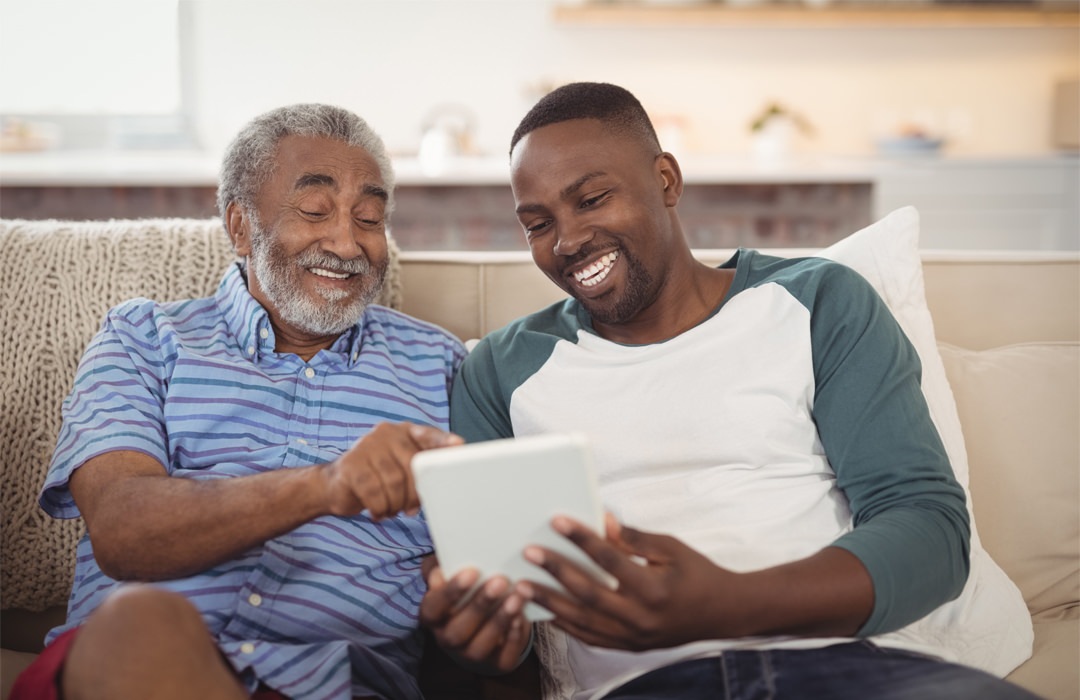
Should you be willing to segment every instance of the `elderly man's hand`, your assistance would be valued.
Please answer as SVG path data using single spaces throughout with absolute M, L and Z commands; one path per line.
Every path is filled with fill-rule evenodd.
M 524 600 L 515 593 L 505 577 L 497 576 L 487 581 L 465 602 L 467 596 L 478 580 L 478 572 L 474 569 L 463 570 L 447 581 L 433 557 L 424 565 L 429 588 L 421 603 L 420 622 L 431 630 L 438 644 L 464 666 L 486 673 L 505 673 L 513 670 L 521 661 L 530 639 L 530 624 L 523 614 Z
M 377 520 L 392 516 L 403 511 L 414 515 L 420 506 L 410 465 L 413 455 L 422 450 L 459 445 L 464 441 L 458 436 L 432 427 L 406 423 L 392 424 L 383 422 L 354 444 L 340 457 L 324 466 L 327 477 L 327 495 L 330 512 L 336 515 L 353 516 L 367 508 L 372 519 Z

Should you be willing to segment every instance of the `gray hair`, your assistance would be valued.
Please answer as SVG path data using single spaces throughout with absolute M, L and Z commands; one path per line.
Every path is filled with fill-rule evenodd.
M 343 108 L 322 104 L 296 104 L 272 110 L 255 118 L 244 127 L 227 148 L 220 171 L 217 202 L 220 215 L 225 219 L 228 205 L 234 202 L 254 213 L 256 195 L 263 184 L 270 179 L 276 165 L 275 158 L 280 140 L 289 135 L 326 138 L 364 149 L 371 155 L 379 168 L 388 197 L 386 212 L 387 217 L 393 210 L 393 192 L 395 181 L 392 165 L 382 140 L 361 117 Z

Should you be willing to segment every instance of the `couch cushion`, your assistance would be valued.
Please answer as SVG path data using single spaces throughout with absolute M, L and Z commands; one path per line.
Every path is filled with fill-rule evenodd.
M 1077 667 L 1077 661 L 1080 656 L 1080 620 L 1074 614 L 1071 619 L 1035 622 L 1035 632 L 1034 653 L 1031 659 L 1023 664 L 1008 676 L 1008 680 L 1025 688 L 1047 700 L 1075 700 L 1080 697 L 1080 671 Z
M 70 387 L 79 358 L 110 307 L 131 297 L 142 296 L 163 301 L 212 295 L 227 265 L 235 259 L 229 240 L 219 220 L 150 219 L 129 221 L 87 222 L 0 220 L 0 325 L 5 331 L 0 340 L 0 443 L 6 452 L 0 463 L 2 530 L 0 534 L 0 602 L 4 608 L 38 609 L 66 603 L 72 580 L 76 542 L 83 532 L 82 520 L 55 521 L 38 508 L 36 498 L 46 472 L 60 424 L 60 406 Z M 401 308 L 399 252 L 391 239 L 391 259 L 381 303 Z
M 1030 611 L 1037 620 L 1060 618 L 1080 607 L 1080 508 L 1076 499 L 1080 489 L 1080 441 L 1076 438 L 1080 419 L 1080 343 L 1025 343 L 977 352 L 943 344 L 940 349 L 954 391 L 971 463 L 971 489 L 983 544 L 1021 589 Z
M 16 679 L 36 658 L 37 654 L 13 651 L 5 648 L 0 651 L 0 697 L 7 698 Z

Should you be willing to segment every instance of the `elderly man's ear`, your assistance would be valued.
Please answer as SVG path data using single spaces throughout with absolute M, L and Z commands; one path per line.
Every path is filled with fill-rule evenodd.
M 245 257 L 250 254 L 250 224 L 244 208 L 234 201 L 227 204 L 226 213 L 227 231 L 232 243 L 234 250 L 238 256 Z

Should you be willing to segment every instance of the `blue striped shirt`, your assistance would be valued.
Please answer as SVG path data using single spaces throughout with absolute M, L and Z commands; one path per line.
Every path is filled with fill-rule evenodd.
M 248 291 L 238 266 L 231 266 L 214 297 L 165 304 L 138 298 L 113 308 L 82 359 L 73 388 L 63 407 L 63 424 L 39 503 L 53 517 L 70 518 L 80 515 L 67 486 L 72 472 L 94 456 L 117 450 L 139 451 L 159 461 L 173 477 L 200 479 L 224 478 L 329 462 L 381 421 L 410 421 L 448 429 L 448 388 L 465 352 L 460 342 L 443 330 L 384 307 L 370 306 L 359 323 L 306 363 L 296 354 L 277 354 L 269 317 Z M 424 591 L 419 559 L 433 550 L 423 518 L 400 515 L 376 524 L 363 515 L 351 518 L 323 516 L 199 575 L 155 584 L 183 594 L 197 606 L 221 649 L 252 690 L 259 680 L 293 698 L 345 698 L 358 695 L 404 698 L 420 697 L 416 676 L 422 644 L 417 627 L 418 605 Z M 100 572 L 87 536 L 78 545 L 75 577 L 66 625 L 51 631 L 47 641 L 82 622 L 119 583 Z

